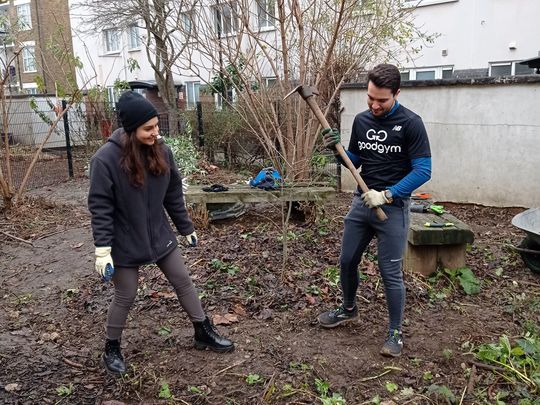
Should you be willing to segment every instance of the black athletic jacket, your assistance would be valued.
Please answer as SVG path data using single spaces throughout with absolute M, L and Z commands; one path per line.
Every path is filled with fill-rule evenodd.
M 181 178 L 169 147 L 162 144 L 169 162 L 170 170 L 165 175 L 155 176 L 147 171 L 144 185 L 138 188 L 131 185 L 127 175 L 120 166 L 122 138 L 125 132 L 120 128 L 113 133 L 108 142 L 101 147 L 92 158 L 90 164 L 90 188 L 88 198 L 88 207 L 90 211 L 95 247 L 111 246 L 114 265 L 124 267 L 133 267 L 155 262 L 170 253 L 177 246 L 176 237 L 169 223 L 165 209 L 181 235 L 188 235 L 195 230 L 188 215 L 184 202 Z

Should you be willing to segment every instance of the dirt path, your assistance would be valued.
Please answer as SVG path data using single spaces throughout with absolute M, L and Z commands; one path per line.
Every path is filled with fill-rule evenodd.
M 539 324 L 540 280 L 524 267 L 519 257 L 503 247 L 505 243 L 518 243 L 522 235 L 508 224 L 516 211 L 447 204 L 448 209 L 475 228 L 476 240 L 468 255 L 468 263 L 482 283 L 481 294 L 469 297 L 443 279 L 431 282 L 407 274 L 408 300 L 404 330 L 406 345 L 404 357 L 389 361 L 378 354 L 386 326 L 385 298 L 375 265 L 367 260 L 362 268 L 366 277 L 359 288 L 360 320 L 335 330 L 323 330 L 314 323 L 317 314 L 339 302 L 339 290 L 329 270 L 337 265 L 343 217 L 351 197 L 344 194 L 327 207 L 326 221 L 310 224 L 291 224 L 289 236 L 290 261 L 284 273 L 281 269 L 280 214 L 276 207 L 257 208 L 239 219 L 198 230 L 202 243 L 195 249 L 182 249 L 208 312 L 215 318 L 229 313 L 234 321 L 218 328 L 237 343 L 237 351 L 224 355 L 195 351 L 191 346 L 192 328 L 163 277 L 154 266 L 140 271 L 140 289 L 123 338 L 124 353 L 131 369 L 123 380 L 106 376 L 100 364 L 105 316 L 112 289 L 98 281 L 93 271 L 93 247 L 85 204 L 87 180 L 78 180 L 32 193 L 42 199 L 28 211 L 25 220 L 18 216 L 9 224 L 11 231 L 32 242 L 34 246 L 1 237 L 0 290 L 0 404 L 97 404 L 115 400 L 128 404 L 176 403 L 189 404 L 299 404 L 322 403 L 322 399 L 343 397 L 350 404 L 359 404 L 378 398 L 386 403 L 445 403 L 447 398 L 433 387 L 447 387 L 458 400 L 469 381 L 466 343 L 496 342 L 501 334 L 519 337 L 528 322 Z M 464 403 L 493 403 L 494 394 L 509 389 L 502 381 L 483 373 Z M 506 402 L 517 403 L 517 397 Z

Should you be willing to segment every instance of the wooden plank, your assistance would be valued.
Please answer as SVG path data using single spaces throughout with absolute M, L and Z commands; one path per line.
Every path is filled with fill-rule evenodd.
M 472 243 L 474 240 L 474 234 L 470 227 L 452 215 L 448 214 L 438 215 L 430 213 L 411 213 L 411 218 L 408 236 L 408 241 L 413 245 L 450 245 Z M 440 223 L 451 222 L 456 226 L 445 228 L 430 228 L 423 225 L 427 222 L 436 222 Z
M 185 196 L 187 202 L 204 204 L 209 203 L 234 203 L 238 202 L 247 203 L 267 202 L 290 201 L 320 201 L 335 197 L 336 192 L 334 188 L 326 186 L 302 187 L 292 187 L 274 191 L 267 191 L 260 189 L 250 187 L 246 185 L 227 185 L 229 191 L 217 192 L 206 192 L 201 189 L 207 186 L 189 186 Z
M 442 267 L 450 269 L 456 269 L 465 267 L 466 263 L 466 244 L 459 245 L 452 245 L 438 246 L 438 260 Z
M 437 270 L 437 246 L 415 246 L 409 243 L 405 254 L 404 263 L 405 271 L 407 271 L 419 273 L 425 276 L 429 276 Z

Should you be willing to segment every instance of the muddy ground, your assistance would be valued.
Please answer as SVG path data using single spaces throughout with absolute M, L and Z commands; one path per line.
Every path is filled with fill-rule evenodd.
M 359 292 L 360 314 L 358 321 L 333 330 L 322 330 L 314 321 L 319 313 L 339 303 L 339 289 L 336 279 L 342 225 L 352 196 L 343 193 L 327 205 L 324 218 L 307 224 L 293 221 L 288 231 L 288 263 L 283 267 L 281 207 L 257 205 L 241 218 L 211 224 L 207 229 L 199 228 L 200 244 L 197 248 L 182 248 L 208 313 L 214 318 L 220 331 L 235 341 L 237 350 L 227 355 L 192 349 L 192 327 L 158 269 L 149 265 L 140 271 L 140 289 L 123 338 L 124 354 L 131 368 L 124 378 L 109 377 L 100 365 L 106 310 L 112 295 L 112 287 L 99 281 L 93 270 L 93 246 L 85 200 L 88 181 L 80 179 L 32 192 L 33 201 L 0 222 L 0 404 L 143 404 L 166 403 L 193 404 L 342 404 L 381 403 L 391 404 L 494 403 L 499 399 L 511 404 L 536 395 L 530 387 L 522 386 L 480 366 L 472 368 L 475 360 L 468 352 L 471 345 L 496 342 L 503 333 L 514 339 L 540 324 L 540 278 L 525 267 L 521 259 L 508 245 L 517 245 L 524 235 L 509 224 L 513 216 L 524 209 L 445 204 L 446 209 L 470 225 L 475 233 L 475 241 L 468 250 L 467 263 L 481 282 L 481 293 L 469 296 L 447 276 L 431 281 L 412 274 L 406 274 L 408 297 L 404 325 L 405 347 L 403 357 L 390 360 L 379 355 L 387 323 L 384 294 L 376 266 L 376 251 L 372 244 L 364 258 Z

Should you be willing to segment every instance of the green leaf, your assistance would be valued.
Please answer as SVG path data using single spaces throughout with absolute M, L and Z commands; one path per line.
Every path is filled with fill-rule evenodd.
M 394 392 L 398 389 L 398 385 L 392 382 L 388 381 L 385 384 L 386 390 L 389 392 Z
M 433 393 L 439 395 L 450 402 L 450 403 L 454 403 L 456 402 L 456 398 L 452 391 L 447 387 L 445 386 L 441 386 L 434 384 L 428 388 L 428 392 Z
M 469 268 L 460 269 L 458 277 L 461 285 L 466 294 L 470 295 L 480 293 L 480 282 Z
M 432 375 L 431 371 L 427 371 L 423 373 L 423 380 L 426 381 L 431 381 L 433 378 L 433 373 Z
M 263 380 L 260 375 L 256 374 L 250 374 L 246 377 L 245 381 L 250 385 L 256 384 L 263 381 L 261 380 Z
M 315 381 L 315 385 L 318 393 L 322 396 L 326 396 L 328 393 L 330 387 L 328 382 L 324 380 L 316 378 Z
M 160 398 L 167 399 L 171 399 L 172 397 L 168 383 L 164 382 L 163 382 L 160 387 L 160 389 L 158 397 Z

